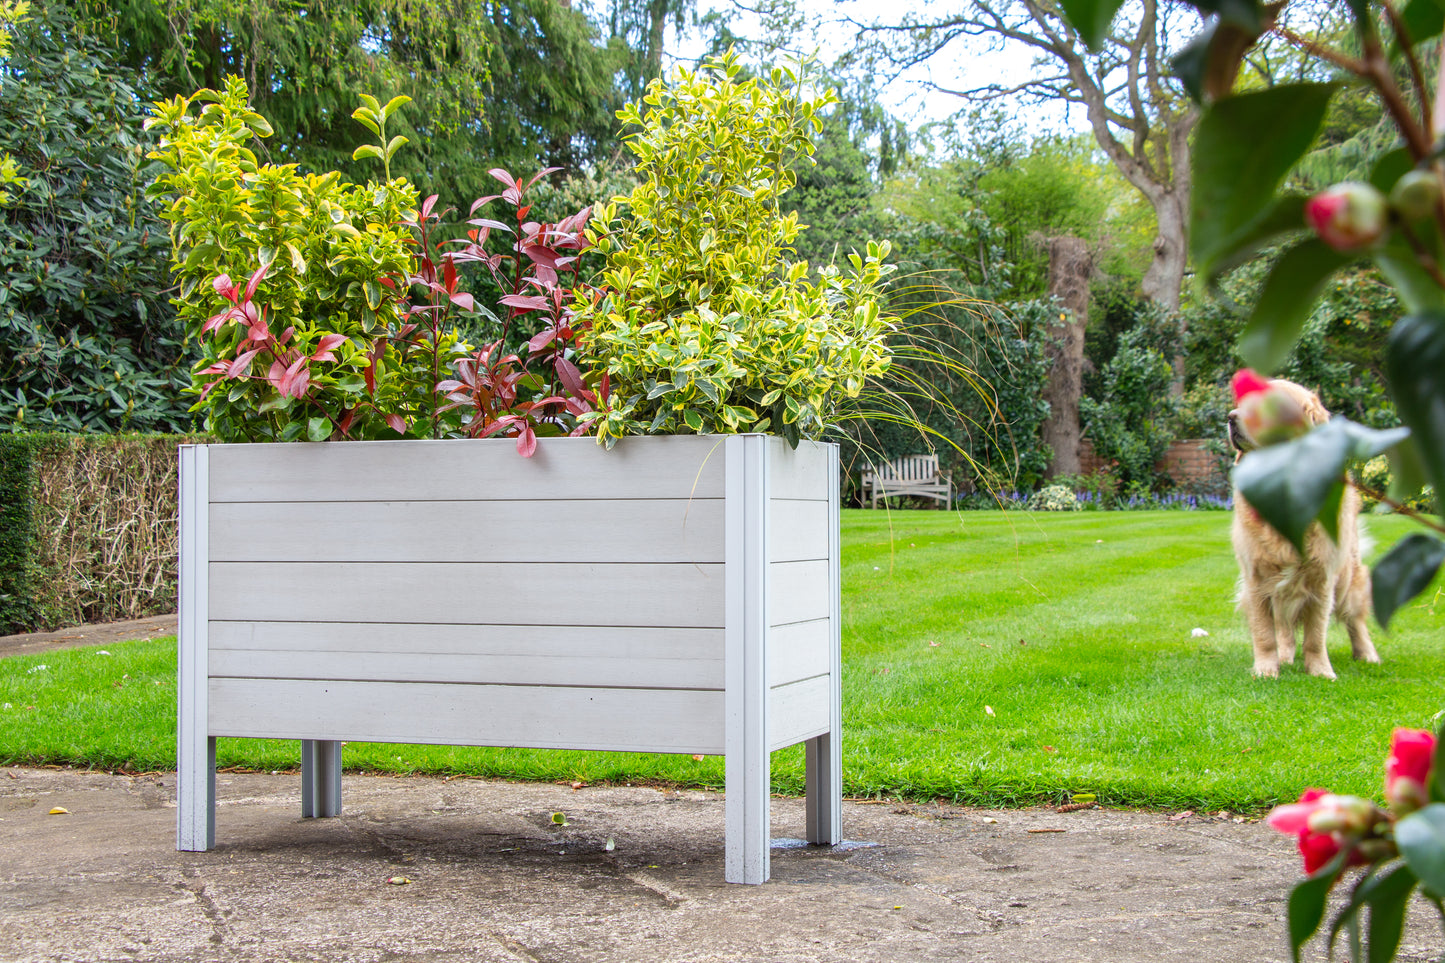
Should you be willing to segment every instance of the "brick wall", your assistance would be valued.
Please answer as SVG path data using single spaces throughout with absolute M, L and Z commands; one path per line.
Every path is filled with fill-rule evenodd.
M 1202 439 L 1188 439 L 1174 442 L 1156 467 L 1170 476 L 1176 485 L 1225 484 L 1226 478 L 1220 470 L 1218 458 L 1207 446 L 1207 441 Z M 1080 444 L 1080 469 L 1082 474 L 1093 474 L 1108 467 L 1110 463 L 1095 453 L 1091 440 L 1085 437 Z

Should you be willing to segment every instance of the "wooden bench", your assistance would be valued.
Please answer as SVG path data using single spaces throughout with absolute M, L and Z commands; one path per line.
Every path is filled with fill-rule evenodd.
M 951 506 L 953 489 L 950 472 L 940 468 L 938 454 L 900 456 L 879 466 L 866 468 L 862 475 L 862 497 L 875 509 L 879 499 L 902 496 L 914 496 L 938 500 L 944 508 Z

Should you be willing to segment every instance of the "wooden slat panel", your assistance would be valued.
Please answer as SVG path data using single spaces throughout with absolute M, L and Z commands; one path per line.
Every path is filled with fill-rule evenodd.
M 830 542 L 827 501 L 774 501 L 770 510 L 769 559 L 776 562 L 826 559 Z
M 830 680 L 826 676 L 777 687 L 769 691 L 769 706 L 770 750 L 775 750 L 821 734 L 828 731 L 830 712 L 829 702 Z
M 649 628 L 601 626 L 505 625 L 477 625 L 305 622 L 214 622 L 209 627 L 211 652 L 232 650 L 361 653 L 376 653 L 496 656 L 526 653 L 555 658 L 718 660 L 722 659 L 722 628 Z
M 211 678 L 342 680 L 557 686 L 593 686 L 671 689 L 722 689 L 723 660 L 633 659 L 540 656 L 535 654 L 487 655 L 383 652 L 293 652 L 281 650 L 225 650 L 211 654 Z
M 768 664 L 768 685 L 776 686 L 827 674 L 831 667 L 830 649 L 831 627 L 827 618 L 778 626 L 771 629 L 767 654 Z
M 516 453 L 514 441 L 506 439 L 302 443 L 212 446 L 211 501 L 373 501 L 507 499 L 712 498 L 721 496 L 724 455 L 720 436 L 663 436 L 622 439 L 609 452 L 590 438 L 541 438 L 535 455 L 524 459 Z
M 215 679 L 210 682 L 210 733 L 216 736 L 640 751 L 718 754 L 723 751 L 722 692 L 591 688 L 554 688 L 385 682 L 334 682 Z
M 820 500 L 826 503 L 828 499 L 828 459 L 836 457 L 837 445 L 802 441 L 794 452 L 789 450 L 785 441 L 780 438 L 770 438 L 769 443 L 773 449 L 770 465 L 769 494 L 772 499 Z
M 774 562 L 769 565 L 769 613 L 771 624 L 775 626 L 829 617 L 830 608 L 828 565 L 826 561 Z
M 720 627 L 722 623 L 723 565 L 575 564 L 546 563 L 523 566 L 489 563 L 412 564 L 392 563 L 270 563 L 224 562 L 210 565 L 210 619 L 219 621 L 358 622 Z M 787 563 L 793 565 L 820 565 L 825 563 Z
M 722 501 L 718 499 L 671 500 L 339 502 L 220 503 L 210 507 L 212 561 L 458 562 L 722 562 Z M 790 530 L 789 552 L 803 542 Z M 818 523 L 818 537 L 826 538 L 825 520 Z

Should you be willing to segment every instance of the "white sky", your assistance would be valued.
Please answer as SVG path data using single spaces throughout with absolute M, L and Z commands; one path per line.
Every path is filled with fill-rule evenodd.
M 1028 77 L 1032 70 L 1031 53 L 1017 45 L 991 52 L 983 41 L 974 41 L 974 49 L 966 48 L 964 40 L 957 40 L 943 53 L 882 87 L 883 104 L 911 127 L 947 118 L 965 105 L 959 97 L 928 89 L 927 80 L 956 90 L 988 83 L 1014 83 Z M 927 8 L 930 0 L 800 0 L 805 12 L 819 21 L 818 31 L 807 38 L 807 44 L 817 46 L 821 61 L 829 63 L 852 45 L 854 28 L 843 19 L 849 17 L 864 23 L 897 16 L 905 10 Z M 1018 107 L 1016 117 L 1029 135 L 1070 131 L 1079 132 L 1089 129 L 1081 107 L 1066 110 L 1064 104 Z M 681 57 L 696 58 L 703 50 L 702 38 L 693 32 L 669 36 L 668 51 Z M 725 0 L 699 0 L 700 14 L 715 7 L 728 13 L 735 32 L 745 36 L 758 31 L 748 29 L 747 17 Z

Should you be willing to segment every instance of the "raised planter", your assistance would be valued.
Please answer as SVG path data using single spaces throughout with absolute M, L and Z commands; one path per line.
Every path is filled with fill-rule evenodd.
M 796 451 L 770 435 L 632 438 L 606 451 L 589 438 L 543 439 L 532 459 L 521 458 L 510 440 L 182 446 L 178 850 L 202 851 L 215 845 L 215 740 L 217 736 L 303 739 L 303 816 L 327 816 L 340 812 L 341 741 L 359 741 L 725 754 L 726 803 L 725 874 L 729 882 L 760 883 L 769 878 L 769 752 L 806 741 L 807 837 L 824 845 L 840 840 L 839 491 L 837 446 L 803 442 Z

